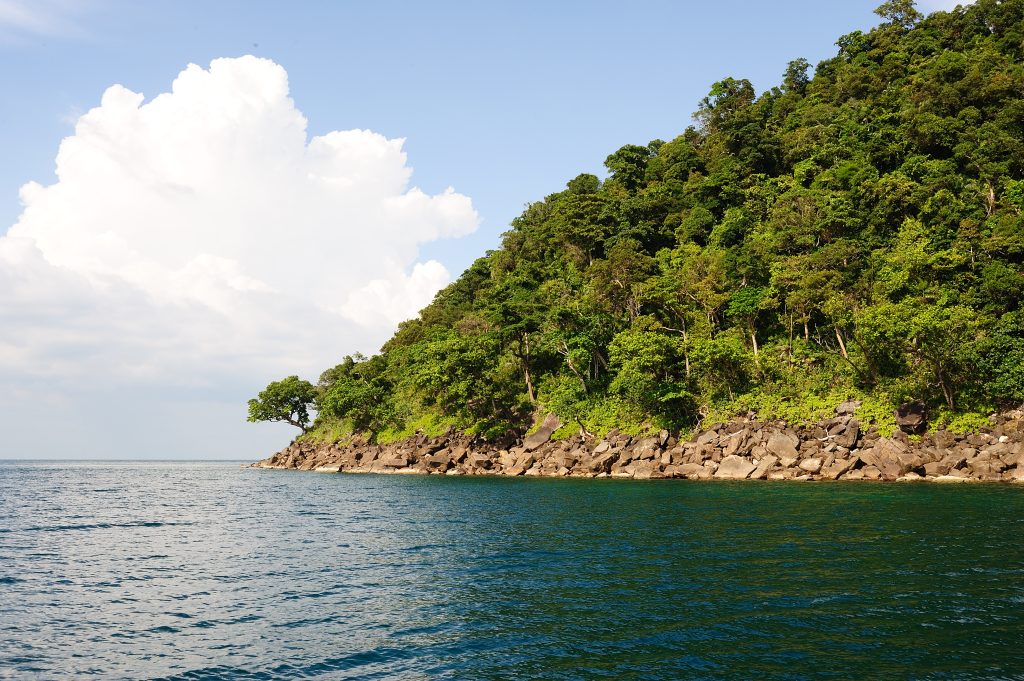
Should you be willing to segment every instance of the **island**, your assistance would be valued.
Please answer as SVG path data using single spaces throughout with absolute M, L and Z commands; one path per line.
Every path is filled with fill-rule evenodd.
M 312 382 L 293 376 L 272 383 L 249 403 L 249 419 L 291 422 L 303 432 L 289 448 L 256 465 L 311 470 L 528 475 L 863 480 L 1021 480 L 1024 387 L 1024 2 L 988 0 L 923 17 L 911 0 L 890 0 L 878 7 L 879 26 L 839 37 L 837 54 L 814 66 L 799 57 L 788 64 L 778 85 L 760 94 L 746 78 L 722 77 L 697 105 L 692 124 L 675 139 L 623 146 L 606 158 L 607 178 L 585 173 L 526 208 L 503 235 L 501 247 L 483 255 L 372 356 L 350 355 Z M 608 96 L 657 96 L 623 91 Z

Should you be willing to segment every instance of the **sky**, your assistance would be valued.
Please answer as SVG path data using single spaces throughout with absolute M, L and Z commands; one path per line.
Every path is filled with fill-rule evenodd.
M 258 459 L 284 446 L 298 432 L 288 425 L 246 423 L 246 401 L 271 381 L 294 373 L 312 381 L 348 353 L 374 353 L 402 319 L 412 317 L 476 258 L 496 247 L 513 217 L 582 172 L 603 175 L 603 158 L 624 144 L 674 138 L 692 123 L 691 114 L 712 83 L 725 77 L 748 78 L 760 92 L 778 83 L 788 61 L 803 56 L 813 64 L 834 54 L 838 36 L 875 25 L 875 0 L 581 2 L 359 2 L 0 0 L 0 281 L 0 458 Z M 950 9 L 955 1 L 918 2 L 923 11 Z

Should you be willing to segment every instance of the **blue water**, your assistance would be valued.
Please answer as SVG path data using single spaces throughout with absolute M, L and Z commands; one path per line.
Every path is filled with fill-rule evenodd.
M 328 475 L 238 468 L 237 464 L 0 462 L 0 678 L 320 679 L 1024 679 L 1024 487 L 854 484 L 581 480 Z

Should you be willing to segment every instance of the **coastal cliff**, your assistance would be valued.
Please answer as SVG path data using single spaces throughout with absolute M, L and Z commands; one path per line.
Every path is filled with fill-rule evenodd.
M 664 430 L 654 436 L 635 438 L 613 431 L 601 439 L 578 436 L 562 440 L 550 440 L 558 422 L 549 417 L 537 432 L 504 447 L 453 432 L 437 437 L 418 435 L 392 444 L 376 445 L 357 438 L 347 442 L 313 443 L 300 441 L 257 463 L 252 467 L 327 472 L 571 477 L 605 477 L 643 479 L 681 478 L 701 480 L 716 479 L 917 481 L 958 482 L 1024 482 L 1024 411 L 1019 410 L 992 417 L 990 429 L 966 435 L 942 431 L 911 437 L 899 430 L 891 437 L 881 436 L 874 427 L 863 428 L 850 405 L 841 405 L 835 417 L 810 426 L 792 427 L 783 422 L 741 418 L 713 426 L 683 441 Z

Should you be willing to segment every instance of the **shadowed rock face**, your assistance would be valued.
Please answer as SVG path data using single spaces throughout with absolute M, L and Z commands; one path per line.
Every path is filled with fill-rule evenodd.
M 435 438 L 420 434 L 389 445 L 376 445 L 357 436 L 347 441 L 319 443 L 296 442 L 253 467 L 341 472 L 578 477 L 722 479 L 795 480 L 963 481 L 1024 482 L 1024 410 L 994 416 L 988 430 L 963 436 L 941 430 L 912 440 L 902 432 L 882 438 L 873 427 L 865 430 L 849 411 L 857 408 L 845 402 L 832 419 L 801 427 L 741 418 L 700 431 L 683 441 L 664 431 L 652 436 L 634 438 L 614 430 L 600 440 L 579 435 L 563 440 L 550 440 L 560 424 L 553 416 L 545 419 L 538 431 L 510 447 L 453 432 Z
M 924 402 L 916 401 L 901 405 L 896 411 L 895 415 L 897 424 L 904 433 L 911 434 L 919 434 L 924 433 L 927 427 Z

